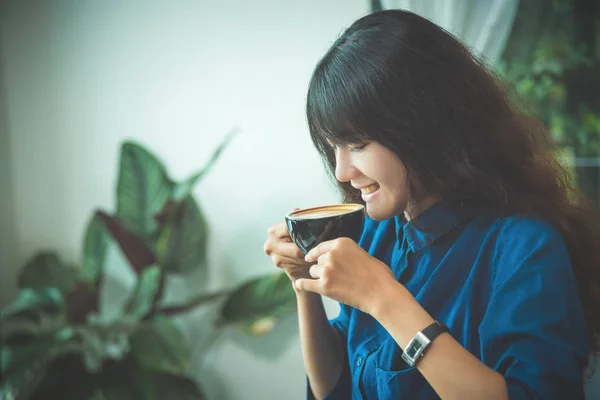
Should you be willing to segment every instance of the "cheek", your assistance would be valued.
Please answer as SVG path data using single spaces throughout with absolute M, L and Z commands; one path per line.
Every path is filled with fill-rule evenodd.
M 403 170 L 396 170 L 391 171 L 387 171 L 384 184 L 388 191 L 395 196 L 404 198 L 408 196 L 409 189 L 405 175 Z

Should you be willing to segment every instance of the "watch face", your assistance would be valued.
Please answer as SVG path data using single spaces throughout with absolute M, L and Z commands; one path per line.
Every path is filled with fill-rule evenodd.
M 414 341 L 414 343 L 405 350 L 407 356 L 411 358 L 412 359 L 414 359 L 417 354 L 423 349 L 423 345 L 418 341 Z

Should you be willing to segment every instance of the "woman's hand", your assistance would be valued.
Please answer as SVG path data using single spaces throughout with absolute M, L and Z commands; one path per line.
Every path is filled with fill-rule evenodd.
M 397 281 L 389 267 L 384 263 L 368 254 L 355 242 L 348 238 L 340 238 L 319 244 L 306 255 L 305 261 L 316 264 L 311 266 L 309 272 L 313 279 L 298 279 L 295 283 L 298 289 L 317 293 L 370 314 L 379 306 L 381 297 L 388 293 L 390 288 L 403 288 Z
M 267 240 L 264 245 L 264 250 L 267 255 L 270 256 L 274 265 L 284 270 L 285 272 L 292 281 L 296 281 L 299 278 L 310 278 L 309 269 L 311 264 L 305 261 L 304 255 L 292 240 L 289 234 L 289 232 L 285 223 L 280 223 L 269 228 Z

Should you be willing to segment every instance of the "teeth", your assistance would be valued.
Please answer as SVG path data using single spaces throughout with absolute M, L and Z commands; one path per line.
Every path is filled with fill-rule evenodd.
M 361 192 L 365 194 L 369 194 L 375 192 L 379 187 L 379 183 L 378 185 L 377 183 L 372 185 L 361 189 Z

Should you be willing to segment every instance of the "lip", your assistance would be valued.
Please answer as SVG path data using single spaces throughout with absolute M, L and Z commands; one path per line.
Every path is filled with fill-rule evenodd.
M 377 189 L 377 190 L 371 193 L 367 194 L 361 192 L 361 196 L 364 202 L 365 201 L 367 203 L 377 196 L 380 190 L 380 188 Z
M 373 183 L 366 185 L 358 187 L 357 186 L 353 186 L 355 189 L 360 190 L 364 188 L 370 187 L 371 186 L 377 184 L 377 182 L 373 182 Z

